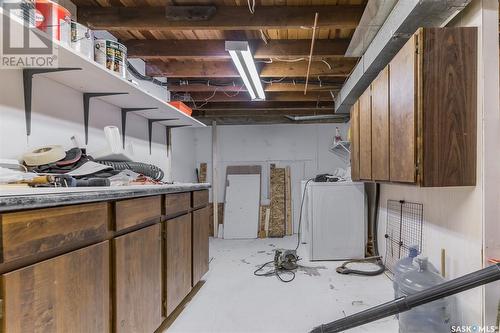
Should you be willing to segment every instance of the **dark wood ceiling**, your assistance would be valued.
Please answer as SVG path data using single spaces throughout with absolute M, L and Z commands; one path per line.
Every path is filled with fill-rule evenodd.
M 343 57 L 364 9 L 367 0 L 256 0 L 254 13 L 250 13 L 248 1 L 241 0 L 73 0 L 78 7 L 78 21 L 95 29 L 108 30 L 128 47 L 129 58 L 140 58 L 146 61 L 146 75 L 167 77 L 173 100 L 183 100 L 194 108 L 194 116 L 207 123 L 215 119 L 229 123 L 263 122 L 283 122 L 287 110 L 295 116 L 333 113 L 333 98 L 356 64 L 357 59 Z M 266 93 L 266 101 L 251 101 L 224 46 L 225 40 L 249 40 Z M 208 20 L 190 21 L 183 18 L 173 20 L 166 18 L 166 6 L 214 5 L 216 11 Z M 315 12 L 319 13 L 318 26 L 307 94 L 303 93 L 311 42 Z

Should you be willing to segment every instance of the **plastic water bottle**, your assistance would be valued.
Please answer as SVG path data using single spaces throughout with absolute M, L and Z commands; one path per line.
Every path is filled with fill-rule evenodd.
M 454 318 L 456 318 L 454 302 L 454 298 L 448 297 L 416 307 L 399 315 L 399 333 L 422 333 L 426 332 L 441 333 L 450 333 L 450 326 L 454 324 Z M 431 267 L 428 261 L 427 257 L 418 256 L 415 261 L 419 269 L 409 271 L 401 275 L 398 296 L 410 295 L 444 282 L 446 280 L 435 272 Z
M 414 258 L 418 256 L 418 246 L 409 246 L 409 253 L 408 257 L 404 257 L 396 262 L 393 269 L 394 273 L 393 285 L 395 298 L 399 297 L 398 296 L 398 292 L 400 280 L 401 276 L 405 273 L 409 271 L 418 269 L 418 266 L 414 262 Z

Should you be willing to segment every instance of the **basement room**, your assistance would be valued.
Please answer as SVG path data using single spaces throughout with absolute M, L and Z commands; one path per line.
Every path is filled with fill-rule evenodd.
M 500 27 L 499 0 L 0 0 L 0 333 L 413 333 L 500 333 Z

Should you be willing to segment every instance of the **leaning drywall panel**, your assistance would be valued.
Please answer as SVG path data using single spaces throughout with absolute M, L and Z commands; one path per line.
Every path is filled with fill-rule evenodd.
M 260 175 L 254 174 L 232 174 L 227 177 L 227 189 L 225 206 L 224 223 L 224 239 L 250 239 L 257 238 L 258 234 L 259 215 L 260 203 Z

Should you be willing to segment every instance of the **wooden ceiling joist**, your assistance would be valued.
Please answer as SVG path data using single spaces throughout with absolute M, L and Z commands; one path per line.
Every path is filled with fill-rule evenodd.
M 168 90 L 172 92 L 213 92 L 216 87 L 218 91 L 223 92 L 231 92 L 246 91 L 245 87 L 241 88 L 241 83 L 237 84 L 239 85 L 219 86 L 215 87 L 210 85 L 204 84 L 175 85 L 171 84 L 168 85 Z M 264 88 L 266 92 L 278 92 L 282 91 L 287 92 L 295 92 L 304 91 L 304 83 L 274 83 L 272 84 L 266 84 Z M 341 83 L 337 83 L 333 84 L 327 84 L 323 85 L 313 84 L 309 84 L 308 90 L 313 91 L 338 91 L 341 87 Z
M 213 60 L 222 59 L 230 59 L 230 55 L 225 49 L 225 40 L 206 40 L 202 41 L 196 40 L 127 40 L 126 44 L 128 51 L 128 56 L 132 58 L 137 57 L 145 60 L 150 59 L 178 59 L 182 60 L 195 59 Z M 267 59 L 276 57 L 297 58 L 309 57 L 310 41 L 306 40 L 269 40 L 267 44 L 259 40 L 251 40 L 249 43 L 255 59 Z M 333 40 L 317 40 L 315 44 L 314 58 L 327 58 L 343 56 L 349 44 L 349 40 L 345 39 L 335 39 Z
M 286 123 L 303 123 L 292 121 L 284 116 L 323 115 L 328 115 L 333 114 L 333 107 L 329 108 L 312 108 L 292 109 L 286 109 L 282 108 L 276 109 L 262 109 L 256 110 L 252 108 L 236 110 L 230 109 L 204 110 L 194 110 L 193 115 L 199 120 L 207 124 L 211 124 L 214 120 L 220 125 L 234 125 L 263 124 Z M 342 122 L 346 119 L 338 118 L 340 119 L 326 119 L 310 121 L 316 123 L 320 122 L 323 123 Z
M 306 95 L 302 92 L 278 92 L 266 93 L 266 101 L 276 102 L 280 102 L 284 101 L 288 102 L 301 101 L 329 101 L 333 102 L 333 98 L 329 92 L 317 92 L 311 91 Z M 251 100 L 247 92 L 232 93 L 216 92 L 215 93 L 203 92 L 197 92 L 189 93 L 192 99 L 197 102 L 202 102 L 206 101 L 217 102 L 250 101 Z M 258 108 L 260 101 L 253 102 L 255 108 Z
M 183 78 L 187 77 L 198 78 L 237 78 L 239 75 L 233 63 L 229 61 L 213 61 L 209 62 L 195 61 L 170 61 L 166 62 L 158 61 L 149 61 L 146 66 L 146 74 L 150 76 L 164 76 L 172 78 Z M 356 58 L 335 58 L 333 59 L 325 59 L 326 63 L 321 61 L 312 61 L 310 75 L 312 77 L 322 76 L 327 77 L 347 77 L 356 63 Z M 262 78 L 303 77 L 307 74 L 307 61 L 293 62 L 289 62 L 275 61 L 271 63 L 259 64 L 261 68 L 260 75 Z
M 267 100 L 265 101 L 252 102 L 248 101 L 240 102 L 242 101 L 217 102 L 211 101 L 202 107 L 203 111 L 216 110 L 236 111 L 241 110 L 252 110 L 255 112 L 259 112 L 263 110 L 305 110 L 318 109 L 329 110 L 330 114 L 334 112 L 334 105 L 332 101 L 294 101 L 296 102 L 288 101 L 280 102 Z
M 333 29 L 355 29 L 364 11 L 364 6 L 336 5 L 334 6 L 267 6 L 257 7 L 252 15 L 246 6 L 218 6 L 214 15 L 207 20 L 198 21 L 188 20 L 167 20 L 165 7 L 100 7 L 82 6 L 78 7 L 78 22 L 98 30 L 207 30 L 249 30 L 272 29 L 299 29 L 310 26 L 316 12 L 320 13 L 317 27 Z

